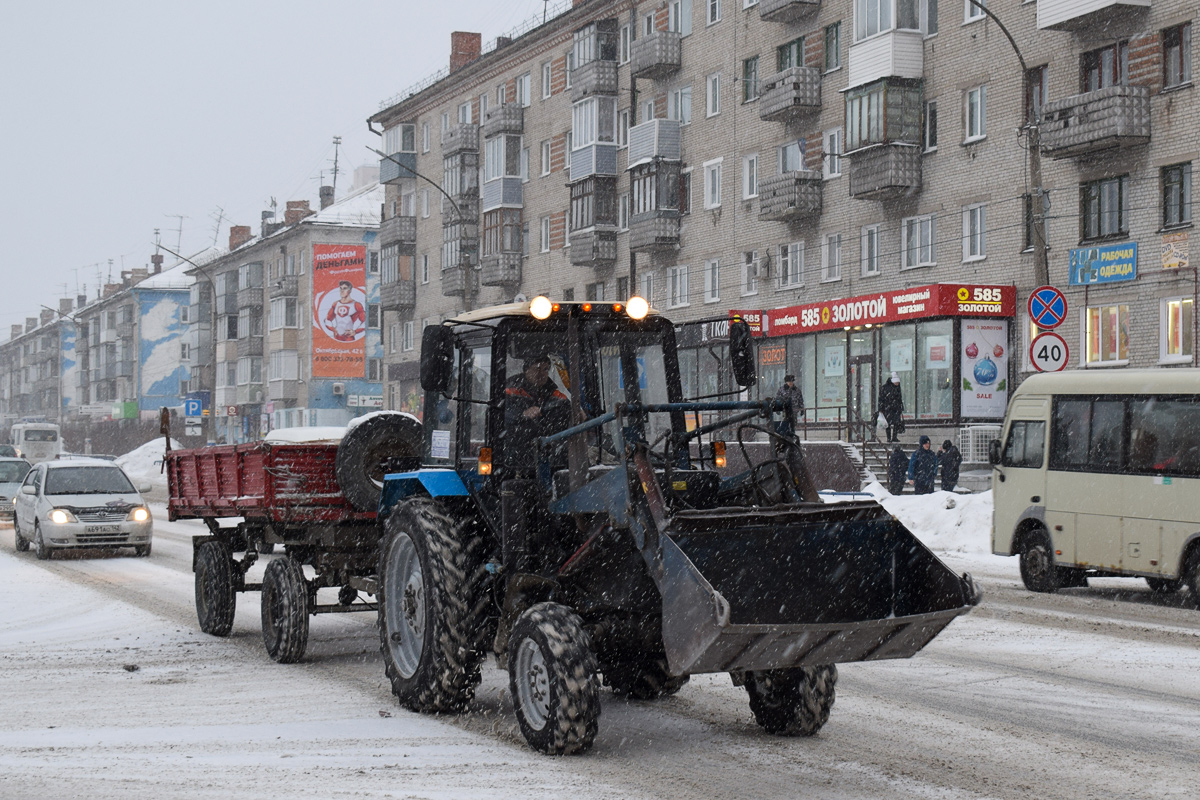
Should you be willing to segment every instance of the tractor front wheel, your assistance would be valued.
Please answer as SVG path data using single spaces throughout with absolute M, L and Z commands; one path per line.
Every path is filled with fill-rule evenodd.
M 811 736 L 817 733 L 827 721 L 835 699 L 837 672 L 836 665 L 821 666 L 747 673 L 745 686 L 749 696 L 750 707 L 758 724 L 769 733 L 788 736 Z

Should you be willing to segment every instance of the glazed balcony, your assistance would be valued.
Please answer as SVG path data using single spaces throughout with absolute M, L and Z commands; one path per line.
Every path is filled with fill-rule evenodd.
M 486 286 L 514 286 L 519 284 L 521 280 L 522 264 L 523 257 L 521 252 L 506 251 L 482 256 L 481 260 L 480 283 Z
M 300 382 L 297 380 L 284 380 L 280 379 L 268 381 L 268 396 L 273 402 L 290 401 L 297 401 L 300 397 Z
M 802 21 L 815 15 L 820 7 L 820 0 L 759 0 L 760 18 L 765 21 L 785 23 L 794 23 Z
M 852 88 L 864 85 L 883 78 L 895 77 L 917 79 L 923 78 L 924 35 L 918 30 L 891 30 L 849 45 L 848 87 Z
M 612 266 L 617 260 L 617 234 L 615 229 L 592 229 L 570 233 L 570 257 L 572 265 L 599 268 Z
M 654 119 L 629 128 L 628 163 L 630 167 L 657 158 L 676 161 L 681 160 L 681 130 L 679 121 L 662 119 Z
M 631 43 L 630 60 L 630 68 L 634 77 L 655 80 L 661 80 L 669 77 L 678 71 L 681 65 L 682 37 L 681 32 L 661 30 L 640 37 Z
M 860 199 L 884 200 L 913 194 L 920 191 L 922 183 L 921 164 L 921 151 L 919 147 L 905 143 L 887 143 L 868 146 L 848 154 L 850 187 L 849 192 L 851 196 Z
M 489 138 L 500 135 L 508 134 L 521 135 L 523 131 L 523 118 L 524 108 L 518 103 L 507 103 L 489 109 L 483 114 L 481 129 L 483 138 Z
M 1037 10 L 1037 28 L 1064 31 L 1077 31 L 1087 28 L 1103 28 L 1112 24 L 1134 19 L 1147 13 L 1151 5 L 1151 0 L 1039 0 Z
M 262 336 L 247 336 L 237 339 L 237 354 L 238 358 L 242 358 L 256 356 L 262 356 L 264 351 L 264 344 Z
M 813 170 L 803 170 L 785 173 L 760 180 L 758 187 L 760 220 L 789 222 L 819 216 L 822 210 L 824 181 L 821 173 Z
M 398 184 L 401 180 L 414 177 L 416 173 L 416 164 L 417 154 L 413 152 L 400 152 L 391 154 L 380 159 L 380 184 Z
M 641 253 L 655 253 L 672 252 L 678 249 L 680 242 L 680 213 L 676 210 L 665 210 L 661 209 L 631 216 L 629 250 Z
M 765 82 L 765 89 L 759 100 L 759 114 L 761 120 L 788 122 L 801 115 L 819 111 L 821 106 L 821 71 L 814 67 L 793 67 L 768 77 Z
M 1113 86 L 1045 103 L 1043 107 L 1043 119 L 1040 129 L 1042 151 L 1053 158 L 1060 159 L 1084 156 L 1101 151 L 1134 147 L 1148 143 L 1151 135 L 1150 90 L 1144 86 Z
M 384 246 L 398 242 L 402 244 L 414 244 L 416 239 L 416 216 L 394 216 L 381 221 L 379 236 L 380 245 Z
M 412 279 L 401 279 L 392 283 L 385 283 L 380 285 L 380 299 L 382 311 L 392 311 L 406 314 L 412 311 L 415 306 L 416 294 L 416 281 Z

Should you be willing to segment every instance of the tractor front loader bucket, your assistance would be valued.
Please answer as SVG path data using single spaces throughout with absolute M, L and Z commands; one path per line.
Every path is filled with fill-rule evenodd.
M 726 508 L 679 512 L 670 519 L 658 541 L 662 548 L 643 548 L 663 599 L 663 639 L 671 671 L 676 674 L 772 669 L 913 656 L 951 622 L 979 602 L 979 591 L 969 576 L 957 576 L 881 506 L 872 501 L 837 504 L 805 504 L 756 509 Z

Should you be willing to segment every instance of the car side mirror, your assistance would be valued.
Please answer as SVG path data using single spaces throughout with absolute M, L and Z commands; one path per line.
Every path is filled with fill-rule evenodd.
M 36 487 L 32 485 L 23 485 L 21 488 L 21 493 L 29 495 L 36 495 L 37 491 Z
M 749 324 L 742 320 L 734 320 L 729 326 L 729 342 L 731 363 L 735 380 L 739 386 L 745 388 L 756 384 L 756 374 L 752 335 Z
M 423 389 L 430 392 L 445 393 L 449 391 L 453 373 L 454 344 L 452 330 L 448 327 L 437 325 L 427 327 L 423 330 L 420 369 L 420 382 Z
M 989 447 L 988 456 L 990 465 L 995 466 L 999 465 L 1001 460 L 1001 444 L 999 440 L 992 439 L 989 443 Z
M 145 494 L 150 492 L 154 488 L 149 484 L 144 484 L 136 487 L 138 492 L 141 494 Z

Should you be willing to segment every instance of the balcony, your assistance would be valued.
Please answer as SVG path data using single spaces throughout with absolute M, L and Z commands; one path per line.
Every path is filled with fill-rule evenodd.
M 261 382 L 244 385 L 240 385 L 236 387 L 237 406 L 241 406 L 251 404 L 257 405 L 262 403 L 264 394 Z M 247 415 L 247 411 L 241 408 L 238 409 L 240 415 Z
M 666 160 L 679 161 L 681 157 L 681 147 L 680 122 L 673 120 L 655 119 L 630 127 L 629 134 L 628 163 L 630 167 L 657 158 Z
M 237 301 L 239 308 L 261 308 L 263 304 L 263 299 L 264 293 L 261 287 L 240 289 L 237 294 Z
M 380 245 L 384 246 L 398 242 L 402 244 L 414 244 L 416 239 L 416 216 L 394 216 L 381 221 L 379 236 Z
M 669 77 L 680 69 L 681 63 L 681 32 L 663 30 L 642 36 L 632 42 L 630 55 L 631 63 L 630 68 L 634 77 L 661 80 Z
M 822 210 L 824 181 L 821 172 L 810 170 L 803 170 L 785 173 L 760 180 L 758 187 L 760 220 L 789 222 L 819 216 Z
M 821 110 L 821 71 L 814 67 L 793 67 L 768 77 L 764 84 L 766 88 L 759 100 L 759 110 L 760 120 L 771 121 L 790 122 L 801 115 Z
M 381 158 L 379 171 L 381 184 L 398 184 L 401 180 L 415 177 L 417 153 L 413 152 L 398 152 Z
M 570 155 L 570 181 L 574 182 L 592 176 L 606 176 L 615 177 L 617 173 L 617 148 L 615 143 L 594 143 L 572 151 Z
M 631 216 L 629 250 L 641 253 L 651 253 L 672 252 L 680 246 L 680 213 L 676 210 L 665 210 L 661 209 Z
M 602 60 L 597 59 L 589 62 L 571 71 L 571 99 L 573 103 L 595 95 L 616 95 L 618 91 L 618 66 L 616 61 Z
M 519 177 L 501 177 L 484 182 L 480 200 L 482 212 L 504 207 L 511 208 L 520 208 L 523 204 L 523 180 Z
M 820 0 L 759 0 L 760 18 L 765 21 L 785 23 L 794 23 L 799 22 L 816 14 L 820 7 Z
M 453 204 L 443 195 L 442 200 L 443 226 L 461 223 L 467 225 L 473 225 L 477 227 L 480 214 L 480 205 L 481 199 L 479 193 L 476 189 L 470 193 L 452 195 Z
M 464 123 L 458 123 L 443 131 L 441 141 L 443 158 L 461 152 L 479 152 L 479 125 Z
M 919 79 L 923 77 L 923 60 L 924 46 L 923 35 L 920 31 L 908 30 L 892 30 L 852 44 L 849 49 L 849 63 L 848 88 L 854 88 L 883 78 L 892 77 Z
M 1103 28 L 1106 24 L 1147 13 L 1151 5 L 1151 0 L 1039 0 L 1037 10 L 1037 27 L 1042 30 L 1077 31 L 1090 27 Z
M 469 267 L 455 266 L 441 269 L 441 286 L 443 296 L 459 296 L 466 293 L 469 274 Z
M 523 135 L 523 116 L 524 108 L 518 103 L 506 103 L 505 104 L 493 107 L 483 113 L 481 129 L 483 138 L 506 134 Z
M 1043 121 L 1040 129 L 1042 150 L 1053 158 L 1060 159 L 1084 156 L 1100 151 L 1144 145 L 1150 140 L 1150 89 L 1144 86 L 1113 86 L 1045 103 L 1043 110 Z
M 617 234 L 615 229 L 597 229 L 596 228 L 571 233 L 569 238 L 570 244 L 570 258 L 573 265 L 600 268 L 611 266 L 617 261 Z
M 300 382 L 297 380 L 270 380 L 268 383 L 268 396 L 271 400 L 276 402 L 287 401 L 295 401 L 299 399 L 300 395 Z
M 236 350 L 238 358 L 242 358 L 256 356 L 262 356 L 264 351 L 263 336 L 247 336 L 237 340 Z
M 905 143 L 888 143 L 868 146 L 848 154 L 849 162 L 850 196 L 860 199 L 884 200 L 917 193 L 921 188 L 921 151 L 918 146 Z
M 131 322 L 119 322 L 116 327 L 116 334 L 119 339 L 127 339 L 132 338 L 134 331 L 134 324 Z
M 297 275 L 287 275 L 271 283 L 270 292 L 270 298 L 289 297 L 298 297 L 299 279 Z
M 223 315 L 237 315 L 239 308 L 238 301 L 238 297 L 236 293 L 229 293 L 217 297 L 217 313 Z
M 401 279 L 396 282 L 381 284 L 380 289 L 380 299 L 382 311 L 393 311 L 406 314 L 412 311 L 415 306 L 416 292 L 416 282 L 412 279 Z
M 114 365 L 115 369 L 115 377 L 122 378 L 130 378 L 134 376 L 135 368 L 134 361 L 130 359 L 126 359 L 118 362 Z
M 481 260 L 480 284 L 487 286 L 514 286 L 520 283 L 521 279 L 523 255 L 519 252 L 503 252 L 483 256 Z

